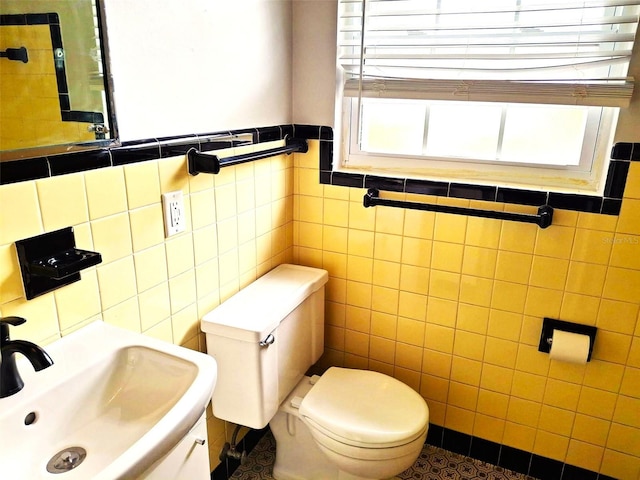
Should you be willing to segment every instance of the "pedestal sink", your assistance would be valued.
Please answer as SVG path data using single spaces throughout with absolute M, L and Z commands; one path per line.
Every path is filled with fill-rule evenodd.
M 131 332 L 97 321 L 45 347 L 54 362 L 53 366 L 36 373 L 29 363 L 20 358 L 18 366 L 25 384 L 24 388 L 16 394 L 0 400 L 0 477 L 10 479 L 105 480 L 138 478 L 182 440 L 201 417 L 211 397 L 216 380 L 217 370 L 215 360 L 210 356 Z

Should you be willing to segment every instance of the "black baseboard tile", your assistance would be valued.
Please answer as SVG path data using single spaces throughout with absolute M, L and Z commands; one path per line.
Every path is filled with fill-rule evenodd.
M 472 437 L 471 446 L 469 456 L 473 458 L 493 465 L 497 465 L 499 460 L 501 445 L 495 442 L 476 437 Z
M 531 462 L 532 453 L 508 446 L 502 445 L 500 451 L 500 456 L 498 462 L 498 466 L 520 473 L 528 474 Z
M 443 434 L 442 448 L 449 451 L 468 456 L 471 446 L 472 436 L 470 435 L 445 428 Z
M 444 427 L 433 424 L 429 424 L 429 428 L 427 434 L 426 443 L 438 447 L 442 447 L 442 441 L 443 437 Z
M 562 480 L 597 480 L 604 477 L 598 477 L 598 473 L 594 472 L 578 467 L 570 465 L 564 465 L 562 476 Z
M 534 454 L 531 459 L 531 465 L 528 474 L 533 477 L 548 480 L 561 480 L 564 465 L 562 462 L 544 457 Z
M 449 429 L 438 425 L 430 424 L 427 438 L 425 443 L 438 447 L 519 473 L 543 480 L 612 480 L 611 477 L 553 459 L 548 458 L 526 451 Z

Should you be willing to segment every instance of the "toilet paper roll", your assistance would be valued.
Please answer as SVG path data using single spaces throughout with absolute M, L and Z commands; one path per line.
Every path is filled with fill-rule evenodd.
M 550 358 L 553 359 L 573 363 L 586 364 L 589 352 L 590 341 L 590 337 L 586 335 L 568 332 L 560 330 L 554 330 L 550 353 Z

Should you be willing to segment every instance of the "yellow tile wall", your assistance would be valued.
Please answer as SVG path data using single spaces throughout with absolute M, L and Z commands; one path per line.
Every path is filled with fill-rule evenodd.
M 316 145 L 307 156 L 296 154 L 294 192 L 294 258 L 298 263 L 328 269 L 326 347 L 323 364 L 378 370 L 401 379 L 421 393 L 428 402 L 432 423 L 619 478 L 638 480 L 640 470 L 640 163 L 632 163 L 620 217 L 556 210 L 553 226 L 543 230 L 528 224 L 384 207 L 364 208 L 361 201 L 366 190 L 318 184 Z M 537 351 L 543 316 L 597 326 L 599 330 L 592 361 L 584 366 L 551 361 L 548 355 Z M 384 196 L 424 202 L 424 197 L 385 192 Z M 427 198 L 433 200 L 474 206 L 474 202 Z M 497 205 L 511 210 L 528 211 L 527 207 Z
M 13 336 L 45 345 L 88 323 L 97 319 L 197 350 L 206 351 L 204 335 L 199 332 L 199 318 L 241 288 L 279 264 L 293 260 L 293 157 L 280 156 L 234 167 L 225 167 L 219 176 L 201 174 L 195 177 L 188 176 L 184 155 L 161 160 L 0 186 L 0 316 L 18 315 L 27 318 L 27 323 L 14 331 Z M 78 248 L 99 251 L 104 258 L 101 264 L 81 272 L 82 280 L 30 301 L 24 299 L 14 241 L 64 227 L 73 225 Z M 186 232 L 164 239 L 161 193 L 182 189 L 188 218 Z M 224 442 L 230 440 L 233 426 L 214 418 L 209 407 L 208 424 L 211 469 L 219 463 L 218 456 Z

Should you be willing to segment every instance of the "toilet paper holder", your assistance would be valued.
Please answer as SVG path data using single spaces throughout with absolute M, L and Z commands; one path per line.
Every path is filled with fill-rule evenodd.
M 572 333 L 587 335 L 590 337 L 589 351 L 587 361 L 590 361 L 595 341 L 597 330 L 597 328 L 592 326 L 574 323 L 545 317 L 543 321 L 543 324 L 538 351 L 542 352 L 549 353 L 551 348 L 554 330 L 560 330 Z

